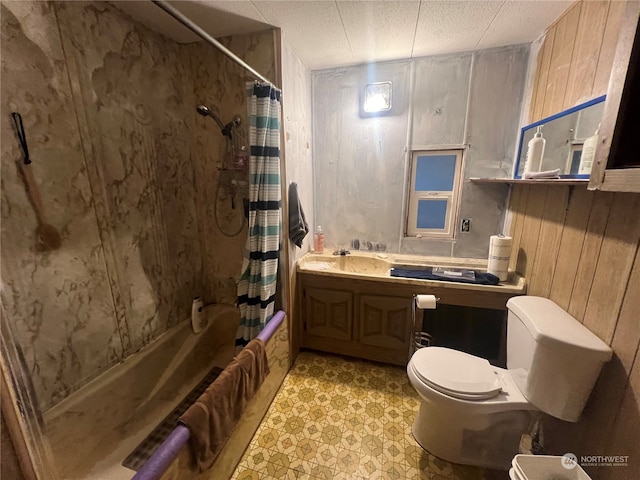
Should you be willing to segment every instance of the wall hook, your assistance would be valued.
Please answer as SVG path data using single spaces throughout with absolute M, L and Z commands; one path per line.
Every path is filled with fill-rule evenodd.
M 28 147 L 27 142 L 25 130 L 23 124 L 22 118 L 20 114 L 16 112 L 12 112 L 11 115 L 13 120 L 20 145 L 23 151 L 24 163 L 25 165 L 29 165 L 31 162 L 29 155 Z

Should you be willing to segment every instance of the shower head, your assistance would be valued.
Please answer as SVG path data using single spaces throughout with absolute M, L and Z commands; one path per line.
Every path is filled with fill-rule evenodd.
M 203 116 L 209 116 L 214 119 L 221 130 L 222 134 L 232 140 L 232 131 L 233 127 L 241 125 L 241 119 L 237 114 L 232 121 L 226 124 L 223 123 L 216 113 L 206 106 L 201 104 L 196 107 L 198 113 Z
M 203 116 L 208 116 L 212 117 L 224 134 L 225 125 L 221 120 L 210 108 L 206 106 L 201 104 L 196 107 L 197 113 Z
M 197 112 L 201 115 L 206 116 L 210 115 L 211 113 L 210 109 L 207 106 L 203 105 L 198 105 L 196 108 Z

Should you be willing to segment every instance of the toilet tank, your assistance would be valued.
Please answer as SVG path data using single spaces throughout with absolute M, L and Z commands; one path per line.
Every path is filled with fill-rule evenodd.
M 507 303 L 508 314 L 507 327 L 507 367 L 520 390 L 530 403 L 550 415 L 571 422 L 577 421 L 591 392 L 603 365 L 612 358 L 611 348 L 578 321 L 549 299 L 531 296 L 520 296 L 509 299 Z

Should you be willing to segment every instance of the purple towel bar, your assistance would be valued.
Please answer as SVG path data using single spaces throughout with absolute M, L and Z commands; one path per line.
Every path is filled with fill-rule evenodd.
M 132 480 L 158 480 L 174 460 L 182 446 L 186 443 L 190 436 L 190 432 L 186 426 L 180 424 L 174 429 L 149 459 L 132 478 Z M 285 318 L 285 312 L 281 310 L 276 313 L 263 329 L 257 337 L 266 343 L 272 336 L 275 331 Z

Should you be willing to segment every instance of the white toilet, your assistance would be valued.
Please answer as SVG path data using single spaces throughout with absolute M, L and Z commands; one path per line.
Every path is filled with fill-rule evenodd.
M 560 419 L 572 422 L 577 421 L 603 366 L 612 357 L 612 351 L 606 344 L 575 319 L 549 299 L 530 296 L 512 297 L 507 303 L 507 369 L 492 366 L 487 360 L 448 348 L 430 347 L 419 349 L 412 357 L 407 367 L 410 382 L 421 397 L 420 409 L 411 429 L 416 440 L 427 451 L 450 462 L 502 469 L 507 469 L 518 450 L 521 435 L 527 431 L 533 411 L 541 411 Z

